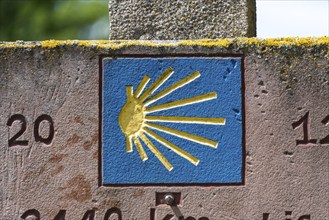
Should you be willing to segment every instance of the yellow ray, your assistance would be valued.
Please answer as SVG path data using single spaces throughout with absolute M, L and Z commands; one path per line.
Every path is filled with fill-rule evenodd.
M 189 117 L 171 116 L 145 116 L 145 120 L 148 121 L 167 122 L 180 123 L 199 124 L 206 124 L 221 125 L 225 125 L 226 119 L 224 118 L 209 118 L 193 117 Z
M 138 98 L 146 86 L 149 81 L 150 81 L 150 76 L 149 78 L 146 74 L 143 79 L 138 86 L 134 94 L 134 97 Z
M 198 165 L 199 161 L 199 159 L 198 159 L 192 155 L 180 148 L 173 144 L 157 134 L 147 128 L 144 127 L 143 130 L 144 132 L 166 147 L 170 149 L 180 156 L 186 159 L 196 166 Z
M 145 144 L 151 151 L 160 161 L 167 169 L 169 171 L 170 171 L 174 168 L 173 167 L 170 163 L 162 154 L 154 145 L 142 132 L 139 137 L 140 137 Z
M 126 151 L 127 153 L 132 152 L 133 152 L 132 143 L 131 137 L 127 136 L 126 137 Z
M 146 122 L 145 125 L 148 127 L 164 132 L 181 138 L 192 141 L 197 143 L 215 148 L 217 148 L 218 144 L 218 143 L 212 140 L 199 136 L 184 132 L 177 130 L 164 126 L 158 125 L 151 123 Z
M 167 103 L 162 104 L 155 106 L 151 106 L 153 107 L 146 108 L 146 113 L 150 113 L 160 111 L 174 108 L 182 106 L 189 105 L 195 103 L 202 102 L 217 98 L 217 96 L 216 92 L 213 92 L 209 93 L 193 97 L 185 99 L 183 99 Z
M 133 87 L 131 86 L 126 86 L 126 97 L 131 97 L 133 94 Z
M 140 102 L 142 102 L 146 99 L 158 89 L 173 73 L 174 71 L 170 66 L 168 69 L 163 72 L 160 76 L 139 98 Z
M 134 136 L 133 135 L 133 140 L 135 145 L 136 145 L 137 150 L 140 155 L 141 159 L 144 161 L 148 159 L 148 158 L 138 138 Z
M 144 106 L 147 106 L 160 99 L 166 96 L 176 90 L 193 81 L 201 75 L 198 71 L 197 71 L 192 74 L 179 81 L 173 85 L 162 91 L 151 98 L 144 103 Z

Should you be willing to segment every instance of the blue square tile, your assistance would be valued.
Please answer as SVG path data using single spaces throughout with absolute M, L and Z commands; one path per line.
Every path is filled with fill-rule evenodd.
M 154 58 L 103 58 L 102 101 L 102 185 L 165 185 L 242 184 L 244 176 L 243 115 L 243 86 L 242 60 L 238 57 L 184 57 Z

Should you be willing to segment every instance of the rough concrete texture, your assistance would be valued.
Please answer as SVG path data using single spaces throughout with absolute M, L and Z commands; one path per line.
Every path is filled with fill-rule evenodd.
M 133 0 L 109 0 L 109 6 L 110 28 L 110 39 L 117 40 L 117 39 L 134 40 L 171 40 L 194 39 L 202 39 L 206 38 L 210 39 L 234 37 L 252 37 L 256 36 L 256 5 L 255 0 L 232 0 L 228 1 L 224 0 L 180 0 L 176 1 L 160 0 L 153 1 Z
M 319 39 L 285 39 L 260 41 L 256 39 L 229 39 L 214 41 L 156 42 L 83 42 L 79 41 L 59 42 L 53 41 L 30 43 L 0 43 L 0 216 L 0 220 L 25 219 L 32 219 L 40 213 L 41 219 L 69 219 L 130 219 L 145 220 L 180 219 L 195 219 L 202 220 L 237 219 L 248 220 L 261 219 L 324 220 L 329 218 L 329 175 L 328 171 L 329 155 L 329 146 L 325 138 L 328 134 L 329 96 L 329 37 Z M 197 54 L 201 56 L 241 55 L 244 59 L 245 97 L 245 131 L 246 135 L 245 174 L 245 183 L 240 186 L 192 186 L 168 187 L 164 186 L 114 187 L 99 186 L 99 74 L 100 56 L 151 55 L 172 56 L 183 55 L 187 56 Z M 23 115 L 26 119 L 26 130 L 17 140 L 25 140 L 29 142 L 8 147 L 8 140 L 19 131 L 24 120 L 17 117 L 10 127 L 7 120 L 14 114 Z M 156 200 L 156 194 L 160 192 L 181 193 L 179 205 L 171 207 Z M 43 114 L 47 114 L 53 119 L 54 129 L 54 137 L 51 143 L 41 143 L 49 136 L 49 124 L 44 117 L 36 131 L 37 118 Z M 296 147 L 296 140 L 303 140 L 303 134 L 317 141 L 313 144 L 300 144 Z M 308 113 L 307 127 L 297 122 Z M 117 217 L 115 213 L 121 213 L 122 218 Z M 38 139 L 38 132 L 43 139 Z

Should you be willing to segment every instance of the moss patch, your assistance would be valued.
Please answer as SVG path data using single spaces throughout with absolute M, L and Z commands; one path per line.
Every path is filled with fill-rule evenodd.
M 60 46 L 71 45 L 82 47 L 88 47 L 117 50 L 123 48 L 133 46 L 162 47 L 192 46 L 209 47 L 214 47 L 226 49 L 232 46 L 241 48 L 250 47 L 260 48 L 263 50 L 267 48 L 288 47 L 294 46 L 307 48 L 317 46 L 324 46 L 329 48 L 329 37 L 307 37 L 305 38 L 275 38 L 271 39 L 245 38 L 230 38 L 213 40 L 213 39 L 190 40 L 176 41 L 155 41 L 125 40 L 65 40 L 67 41 L 50 40 L 38 42 L 25 42 L 21 41 L 13 42 L 0 42 L 0 48 L 32 48 L 36 47 L 49 48 L 55 48 Z

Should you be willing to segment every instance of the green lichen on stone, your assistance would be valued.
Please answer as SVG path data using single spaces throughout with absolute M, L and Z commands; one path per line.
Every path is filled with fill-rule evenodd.
M 271 48 L 279 48 L 286 47 L 284 48 L 296 47 L 309 48 L 322 46 L 326 48 L 327 52 L 329 47 L 329 37 L 314 37 L 300 38 L 270 38 L 266 39 L 250 38 L 239 38 L 209 39 L 194 40 L 172 41 L 152 41 L 130 40 L 67 40 L 63 41 L 55 40 L 49 40 L 38 42 L 25 42 L 21 41 L 13 42 L 0 42 L 0 48 L 33 48 L 37 47 L 48 48 L 55 48 L 61 46 L 68 46 L 89 47 L 101 49 L 107 49 L 116 50 L 128 47 L 134 46 L 157 47 L 171 47 L 188 46 L 211 47 L 226 49 L 233 48 L 251 48 L 260 49 L 264 52 Z

